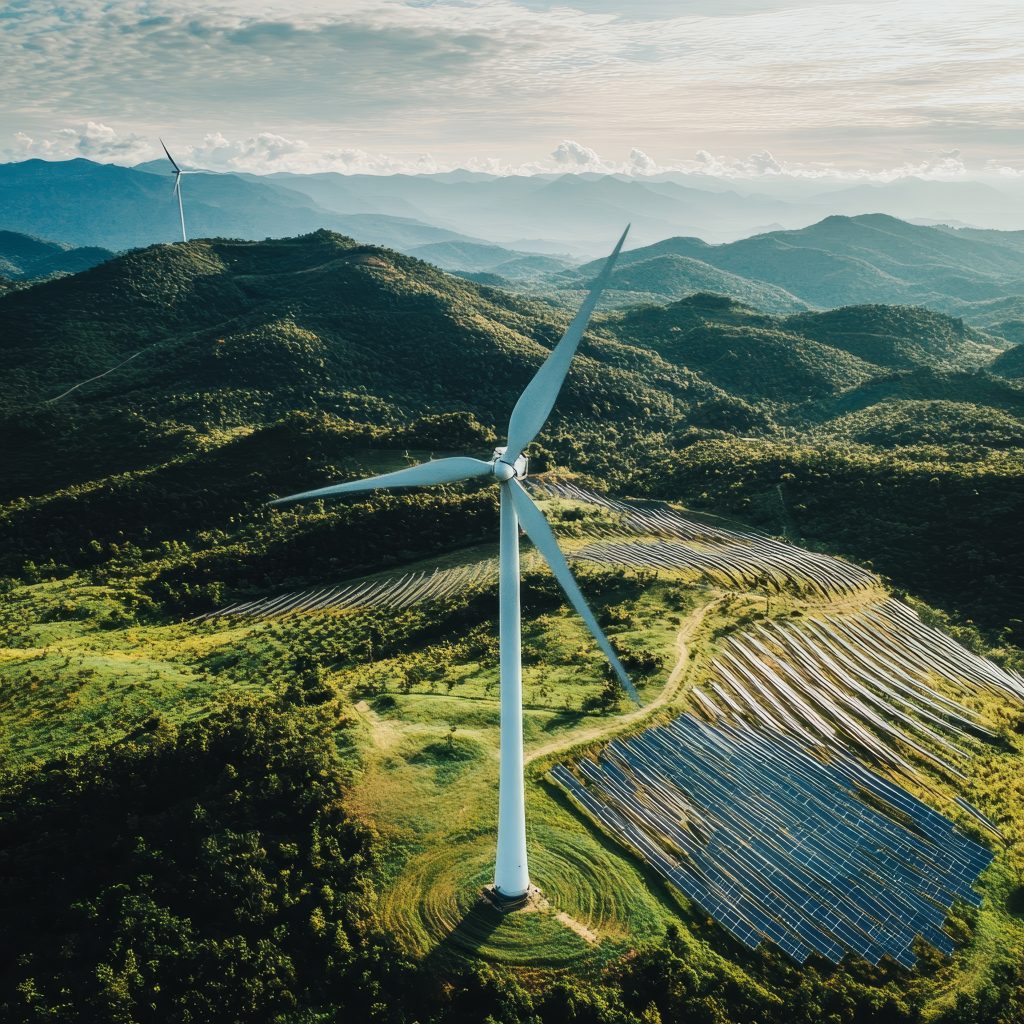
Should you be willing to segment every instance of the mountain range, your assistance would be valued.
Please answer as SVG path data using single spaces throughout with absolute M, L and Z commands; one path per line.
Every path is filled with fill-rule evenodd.
M 626 221 L 632 221 L 634 242 L 653 242 L 672 234 L 696 235 L 717 243 L 772 229 L 801 227 L 833 214 L 852 216 L 878 212 L 909 219 L 963 223 L 985 228 L 1024 228 L 1024 197 L 1012 188 L 1001 189 L 983 183 L 934 181 L 911 177 L 885 183 L 830 187 L 823 181 L 763 177 L 747 182 L 694 174 L 665 174 L 641 177 L 599 173 L 516 175 L 500 176 L 462 171 L 445 174 L 390 175 L 290 174 L 270 176 L 337 212 L 375 211 L 403 214 L 517 248 L 532 249 L 531 239 L 557 239 L 572 252 L 598 254 Z
M 578 264 L 579 253 L 603 248 L 629 218 L 635 219 L 631 240 L 655 239 L 624 253 L 604 307 L 671 302 L 702 291 L 723 294 L 765 311 L 779 313 L 866 303 L 916 304 L 950 313 L 1014 342 L 1024 341 L 1024 232 L 911 223 L 880 212 L 805 221 L 821 209 L 810 203 L 797 215 L 783 217 L 776 198 L 754 211 L 761 198 L 705 183 L 701 190 L 669 179 L 640 180 L 611 175 L 497 176 L 461 172 L 431 175 L 256 175 L 192 173 L 184 181 L 190 235 L 250 239 L 298 235 L 322 228 L 411 254 L 476 282 L 528 293 L 563 306 L 575 304 L 597 264 Z M 121 250 L 175 238 L 179 229 L 168 176 L 159 162 L 133 169 L 81 160 L 58 162 L 32 160 L 0 165 L 0 247 L 0 276 L 22 280 L 82 267 L 106 257 L 102 250 Z M 951 197 L 958 183 L 902 183 L 892 190 L 864 186 L 858 194 Z M 740 209 L 748 234 L 759 220 L 794 221 L 799 225 L 729 241 L 714 240 L 740 230 Z M 849 190 L 831 190 L 818 198 L 839 204 Z M 44 258 L 38 239 L 51 239 L 56 247 Z M 14 244 L 15 232 L 36 237 Z
M 212 240 L 157 246 L 119 256 L 92 269 L 8 295 L 0 303 L 0 410 L 13 453 L 4 487 L 9 494 L 46 491 L 61 482 L 130 470 L 200 445 L 193 457 L 204 459 L 209 437 L 269 426 L 294 413 L 315 413 L 386 429 L 436 415 L 471 414 L 485 431 L 493 429 L 566 324 L 566 314 L 547 303 L 459 279 L 415 258 L 321 231 L 304 237 L 255 243 Z M 1019 348 L 999 336 L 929 310 L 875 304 L 775 315 L 722 296 L 699 294 L 665 306 L 611 311 L 596 317 L 566 388 L 552 430 L 587 433 L 613 409 L 619 431 L 681 433 L 691 425 L 746 430 L 749 423 L 821 431 L 835 418 L 892 401 L 947 401 L 1024 416 L 1024 392 L 1011 382 L 1024 372 Z
M 647 177 L 589 173 L 569 174 L 495 175 L 464 171 L 415 175 L 215 173 L 194 169 L 183 182 L 190 236 L 257 239 L 298 234 L 322 227 L 402 250 L 443 241 L 497 245 L 510 250 L 579 260 L 599 256 L 627 222 L 633 222 L 632 244 L 650 245 L 672 236 L 696 236 L 716 245 L 763 233 L 803 228 L 833 214 L 851 216 L 878 212 L 935 223 L 974 225 L 978 229 L 1024 228 L 1024 195 L 1009 186 L 1001 189 L 974 182 L 941 182 L 910 178 L 889 183 L 838 188 L 826 181 L 761 178 L 755 182 L 733 181 L 705 175 L 664 174 Z M 169 163 L 155 160 L 132 168 L 78 160 L 0 163 L 0 229 L 22 232 L 79 246 L 99 246 L 115 250 L 172 240 L 179 236 Z M 468 272 L 495 272 L 493 265 L 451 267 Z
M 706 289 L 730 295 L 766 309 L 791 310 L 804 306 L 824 308 L 861 303 L 888 303 L 920 305 L 952 313 L 999 333 L 1004 323 L 1015 339 L 1024 285 L 1024 233 L 987 231 L 916 225 L 880 213 L 853 217 L 832 216 L 800 230 L 772 232 L 717 246 L 693 237 L 675 237 L 624 252 L 612 282 L 608 303 L 627 304 L 644 295 L 652 302 L 675 299 L 706 279 Z M 548 276 L 546 283 L 550 288 L 575 293 L 595 274 L 599 261 Z
M 172 178 L 135 169 L 77 159 L 66 161 L 31 160 L 0 165 L 0 229 L 59 240 L 72 246 L 96 246 L 119 250 L 180 238 L 177 206 L 171 195 Z M 477 241 L 460 233 L 405 217 L 363 212 L 344 215 L 325 209 L 303 193 L 268 179 L 257 179 L 231 174 L 191 173 L 183 181 L 188 233 L 197 237 L 231 237 L 248 239 L 287 236 L 326 227 L 377 243 L 402 248 L 449 240 Z

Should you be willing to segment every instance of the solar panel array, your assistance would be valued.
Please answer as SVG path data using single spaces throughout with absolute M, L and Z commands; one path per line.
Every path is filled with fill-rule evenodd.
M 597 505 L 614 513 L 614 525 L 588 530 L 602 539 L 573 553 L 576 559 L 597 563 L 691 571 L 726 586 L 741 587 L 767 578 L 779 586 L 808 587 L 824 595 L 851 594 L 874 584 L 874 577 L 862 568 L 835 557 L 808 551 L 756 533 L 743 533 L 712 526 L 683 515 L 662 504 L 652 503 L 644 505 L 613 500 L 576 486 L 536 480 L 531 482 L 536 493 Z M 624 534 L 660 538 L 654 541 L 622 540 Z
M 200 617 L 196 621 L 225 616 L 243 616 L 253 618 L 268 618 L 313 611 L 362 609 L 380 609 L 399 610 L 442 599 L 454 593 L 463 593 L 487 588 L 496 582 L 498 573 L 497 559 L 488 559 L 446 570 L 438 569 L 377 578 L 338 585 L 292 592 L 231 604 Z
M 1019 677 L 961 647 L 944 634 L 923 624 L 908 607 L 891 599 L 851 615 L 761 625 L 727 638 L 711 666 L 709 681 L 692 692 L 699 706 L 713 721 L 721 718 L 784 732 L 811 744 L 853 751 L 868 762 L 913 777 L 925 766 L 955 780 L 965 778 L 965 764 L 979 745 L 997 738 L 962 700 L 980 688 L 1024 702 L 1024 685 Z M 996 827 L 974 807 L 960 803 L 977 821 L 998 835 Z
M 823 758 L 794 736 L 771 730 L 721 722 L 713 724 L 685 714 L 670 723 L 608 745 L 597 758 L 554 767 L 551 774 L 580 807 L 746 946 L 755 950 L 767 939 L 802 964 L 814 953 L 836 963 L 850 952 L 874 964 L 887 957 L 908 968 L 915 966 L 914 944 L 918 936 L 948 955 L 954 942 L 942 926 L 954 901 L 981 904 L 972 884 L 993 858 L 989 851 L 958 832 L 946 818 L 839 749 Z
M 590 528 L 589 533 L 602 539 L 568 554 L 571 559 L 597 564 L 692 571 L 718 584 L 740 588 L 768 580 L 779 586 L 809 587 L 823 595 L 850 594 L 871 585 L 875 579 L 866 570 L 834 557 L 807 551 L 758 534 L 724 530 L 684 516 L 665 506 L 632 504 L 613 500 L 572 485 L 529 479 L 529 485 L 538 496 L 560 497 L 604 507 L 615 514 L 615 528 Z M 401 574 L 294 591 L 233 603 L 199 617 L 196 622 L 228 615 L 262 619 L 306 612 L 385 609 L 399 610 L 441 599 L 450 594 L 493 586 L 497 579 L 497 562 L 493 558 L 454 568 Z M 647 537 L 643 543 L 628 539 L 630 535 Z

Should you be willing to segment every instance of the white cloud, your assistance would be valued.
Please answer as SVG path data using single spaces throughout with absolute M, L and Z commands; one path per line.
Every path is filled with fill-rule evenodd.
M 194 165 L 213 170 L 241 170 L 258 173 L 268 171 L 289 169 L 293 163 L 302 164 L 310 146 L 304 141 L 265 131 L 240 140 L 229 140 L 221 132 L 207 134 L 200 145 L 183 149 L 183 158 Z
M 206 134 L 198 145 L 188 145 L 183 136 L 166 139 L 175 158 L 186 165 L 215 171 L 261 173 L 285 172 L 306 173 L 331 171 L 346 174 L 427 174 L 462 169 L 495 175 L 520 175 L 570 173 L 603 173 L 647 177 L 662 174 L 711 176 L 735 182 L 780 179 L 884 183 L 914 176 L 930 180 L 1009 179 L 1024 177 L 1024 169 L 993 158 L 969 164 L 958 149 L 941 150 L 914 160 L 886 167 L 839 166 L 821 162 L 786 161 L 763 149 L 743 157 L 728 157 L 700 149 L 690 158 L 661 164 L 638 147 L 631 147 L 625 160 L 617 160 L 575 140 L 562 140 L 546 159 L 518 163 L 487 154 L 449 160 L 426 153 L 397 155 L 350 147 L 318 149 L 307 141 L 267 131 L 233 139 L 218 131 Z M 128 165 L 163 156 L 157 138 L 119 131 L 101 122 L 88 122 L 80 126 L 59 128 L 46 136 L 15 132 L 12 143 L 0 152 L 5 159 L 18 160 L 34 157 L 57 160 L 79 157 Z
M 999 153 L 1000 166 L 1014 167 L 1024 160 L 1024 120 L 1019 101 L 1024 81 L 1024 5 L 1015 0 L 697 0 L 519 0 L 343 0 L 117 0 L 21 1 L 0 6 L 0 86 L 7 101 L 0 113 L 0 140 L 13 140 L 8 152 L 26 151 L 122 160 L 162 133 L 224 169 L 348 168 L 375 171 L 462 165 L 506 169 L 623 169 L 628 173 L 657 173 L 656 167 L 697 170 L 706 152 L 705 171 L 727 175 L 905 173 L 901 168 L 924 165 L 922 174 L 956 176 L 956 160 L 975 167 Z M 84 132 L 64 138 L 65 125 L 116 126 L 114 139 Z M 554 160 L 534 161 L 568 135 Z M 928 157 L 955 148 L 959 157 Z
M 48 137 L 31 136 L 23 131 L 15 131 L 13 138 L 13 144 L 6 152 L 10 159 L 24 159 L 35 157 L 46 159 L 68 159 L 80 157 L 102 162 L 134 163 L 148 156 L 151 148 L 150 141 L 133 132 L 122 134 L 112 127 L 100 122 L 89 121 L 76 128 L 67 127 L 58 129 Z
M 645 174 L 654 173 L 657 169 L 657 164 L 647 153 L 635 147 L 630 150 L 629 161 L 632 172 L 638 174 Z
M 607 166 L 598 155 L 596 151 L 573 140 L 562 140 L 550 156 L 558 167 L 576 171 L 599 171 L 608 170 Z

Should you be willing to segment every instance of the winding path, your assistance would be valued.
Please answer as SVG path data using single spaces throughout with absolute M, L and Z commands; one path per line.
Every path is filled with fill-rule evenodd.
M 663 688 L 653 701 L 626 714 L 579 732 L 574 732 L 544 744 L 526 754 L 525 761 L 526 765 L 581 744 L 594 742 L 646 719 L 671 702 L 677 697 L 689 663 L 689 642 L 712 610 L 722 603 L 725 598 L 718 598 L 692 611 L 682 625 L 676 639 L 677 660 L 671 671 Z

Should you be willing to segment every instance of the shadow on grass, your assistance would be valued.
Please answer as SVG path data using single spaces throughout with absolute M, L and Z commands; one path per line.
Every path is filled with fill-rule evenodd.
M 503 914 L 485 900 L 481 899 L 474 903 L 451 932 L 438 943 L 425 959 L 424 965 L 430 973 L 435 970 L 445 972 L 461 969 L 468 961 L 478 957 L 482 948 L 487 945 L 493 934 L 501 925 Z
M 1007 896 L 1005 904 L 1006 910 L 1012 915 L 1019 918 L 1024 918 L 1024 886 L 1017 886 L 1011 890 Z
M 549 718 L 542 726 L 542 730 L 546 732 L 551 732 L 565 728 L 572 728 L 589 716 L 583 711 L 565 709 L 558 712 Z

